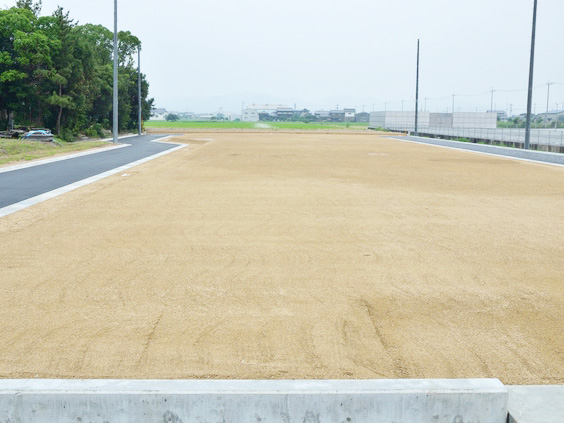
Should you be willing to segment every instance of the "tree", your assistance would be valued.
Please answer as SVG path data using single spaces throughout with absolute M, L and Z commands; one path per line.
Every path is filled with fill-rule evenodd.
M 69 12 L 64 12 L 63 8 L 58 7 L 53 15 L 51 30 L 52 35 L 59 40 L 59 45 L 53 56 L 54 67 L 55 69 L 51 77 L 51 82 L 57 87 L 47 99 L 47 103 L 57 108 L 56 131 L 59 136 L 61 135 L 61 123 L 62 115 L 64 110 L 74 108 L 73 96 L 68 93 L 69 87 L 72 83 L 81 78 L 81 70 L 78 62 L 80 59 L 76 57 L 75 52 L 76 41 L 73 35 L 74 22 L 69 17 Z
M 89 24 L 79 26 L 70 18 L 69 13 L 58 7 L 51 16 L 38 16 L 41 9 L 41 0 L 16 0 L 16 7 L 0 11 L 0 125 L 4 126 L 12 115 L 16 124 L 27 126 L 43 126 L 52 129 L 69 141 L 76 135 L 92 129 L 109 128 L 112 117 L 113 97 L 113 33 L 102 26 Z M 137 70 L 134 64 L 137 51 L 141 48 L 140 40 L 128 31 L 123 31 L 119 34 L 119 74 L 120 130 L 132 129 L 136 126 L 139 99 Z M 146 76 L 141 74 L 141 93 L 142 115 L 147 120 L 150 116 L 153 99 L 148 99 L 149 87 Z
M 179 116 L 176 114 L 174 114 L 170 113 L 172 114 L 167 114 L 165 118 L 167 121 L 174 122 L 179 121 Z
M 41 11 L 42 7 L 42 2 L 43 1 L 39 0 L 35 2 L 32 0 L 17 0 L 16 2 L 16 6 L 17 8 L 30 10 L 35 16 L 38 16 Z

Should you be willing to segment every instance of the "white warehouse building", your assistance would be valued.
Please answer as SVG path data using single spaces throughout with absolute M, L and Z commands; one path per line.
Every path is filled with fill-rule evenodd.
M 497 127 L 497 113 L 466 112 L 448 113 L 439 113 L 419 112 L 418 117 L 418 129 L 421 130 L 432 128 L 471 128 L 494 129 Z M 380 111 L 370 113 L 370 128 L 378 128 L 411 131 L 415 128 L 415 111 L 403 112 Z
M 244 122 L 259 122 L 259 111 L 255 109 L 251 108 L 246 108 L 248 109 L 244 109 L 242 115 L 242 119 L 240 119 Z

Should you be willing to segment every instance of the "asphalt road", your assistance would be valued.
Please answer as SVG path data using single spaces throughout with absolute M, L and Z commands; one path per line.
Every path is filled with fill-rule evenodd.
M 175 147 L 171 144 L 157 143 L 151 141 L 163 138 L 162 134 L 156 135 L 145 135 L 127 138 L 121 141 L 132 146 L 99 153 L 7 172 L 0 173 L 0 209 L 36 196 L 62 187 L 144 158 L 157 154 Z
M 559 165 L 564 165 L 564 154 L 521 149 L 506 147 L 455 141 L 445 140 L 430 138 L 407 136 L 400 136 L 398 137 L 391 137 L 401 140 L 426 144 L 471 151 L 487 154 L 505 157 L 521 159 Z

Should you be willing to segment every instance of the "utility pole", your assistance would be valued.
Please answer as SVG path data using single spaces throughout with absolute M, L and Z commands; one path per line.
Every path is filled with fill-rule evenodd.
M 529 150 L 530 146 L 530 140 L 531 110 L 533 90 L 534 57 L 535 45 L 536 26 L 537 6 L 537 0 L 534 0 L 532 29 L 531 46 L 530 60 L 529 77 L 528 91 L 527 114 L 526 122 L 525 141 L 524 148 Z
M 428 98 L 427 97 L 423 100 L 425 100 L 424 105 L 424 110 L 426 113 L 427 107 L 427 102 Z
M 138 49 L 138 135 L 141 135 L 142 131 L 142 107 L 141 86 L 141 77 L 140 56 L 141 47 L 139 44 Z
M 548 82 L 547 85 L 547 105 L 545 117 L 545 128 L 547 128 L 548 122 L 549 103 L 550 86 L 554 84 L 554 82 Z
M 417 62 L 416 83 L 416 92 L 415 113 L 415 119 L 414 136 L 418 136 L 418 113 L 419 91 L 419 70 L 420 48 L 420 41 L 418 38 L 417 45 Z
M 117 30 L 118 26 L 117 13 L 118 12 L 117 5 L 117 0 L 114 0 L 114 30 L 113 45 L 114 49 L 113 56 L 114 54 L 113 71 L 113 142 L 116 143 L 118 142 L 118 35 Z
M 495 91 L 493 87 L 492 86 L 491 95 L 491 100 L 490 111 L 491 111 L 495 110 L 493 108 L 493 103 L 494 93 Z
M 453 97 L 452 104 L 452 112 L 454 115 L 455 102 L 455 98 L 456 94 L 453 93 L 452 96 Z

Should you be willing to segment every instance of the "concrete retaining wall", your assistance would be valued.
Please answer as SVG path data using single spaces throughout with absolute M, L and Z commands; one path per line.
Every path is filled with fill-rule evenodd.
M 496 379 L 457 379 L 453 380 L 363 380 L 321 381 L 226 381 L 90 380 L 0 380 L 0 423 L 60 423 L 65 422 L 100 423 L 263 422 L 336 423 L 361 422 L 380 423 L 506 423 L 508 390 Z

